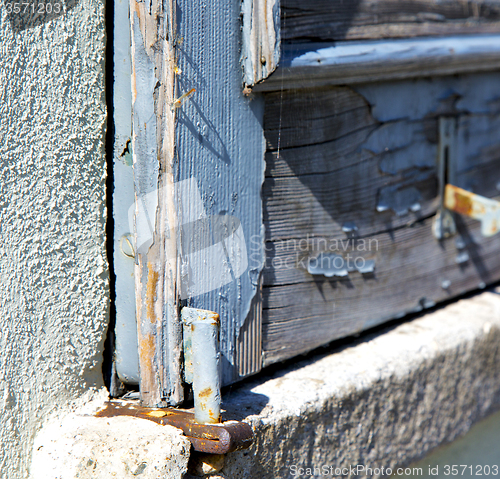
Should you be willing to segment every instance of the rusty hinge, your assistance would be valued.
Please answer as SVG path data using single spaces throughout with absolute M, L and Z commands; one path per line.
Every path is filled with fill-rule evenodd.
M 481 233 L 485 236 L 492 236 L 500 230 L 500 202 L 465 190 L 454 185 L 455 181 L 456 155 L 456 133 L 457 123 L 455 117 L 439 117 L 439 126 L 438 165 L 439 195 L 441 202 L 440 208 L 436 216 L 433 227 L 434 234 L 437 239 L 441 239 L 451 236 L 456 233 L 456 226 L 451 211 L 481 221 Z
M 250 425 L 236 421 L 221 422 L 220 409 L 221 402 L 219 368 L 219 333 L 220 321 L 217 313 L 199 309 L 184 307 L 181 314 L 184 326 L 183 350 L 184 356 L 184 381 L 193 386 L 194 412 L 171 408 L 158 408 L 144 407 L 134 402 L 119 400 L 107 402 L 105 408 L 97 413 L 96 417 L 131 416 L 152 421 L 162 425 L 170 425 L 181 429 L 191 442 L 195 451 L 213 454 L 224 454 L 249 447 L 253 441 L 253 431 Z
M 229 421 L 216 424 L 200 424 L 195 421 L 194 413 L 189 411 L 171 408 L 150 408 L 142 407 L 131 402 L 117 400 L 106 403 L 106 407 L 97 413 L 97 417 L 131 416 L 152 421 L 162 425 L 170 425 L 181 429 L 191 442 L 195 451 L 216 454 L 224 454 L 249 447 L 253 441 L 253 430 L 249 424 L 237 421 Z

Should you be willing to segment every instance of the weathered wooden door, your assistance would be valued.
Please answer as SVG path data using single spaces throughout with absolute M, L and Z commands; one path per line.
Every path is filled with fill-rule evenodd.
M 453 118 L 455 147 L 448 166 L 456 185 L 487 197 L 497 196 L 500 182 L 500 21 L 500 2 L 409 2 L 373 0 L 359 2 L 286 0 L 281 2 L 243 1 L 243 25 L 240 21 L 240 2 L 196 4 L 185 2 L 147 5 L 131 1 L 133 79 L 133 149 L 135 181 L 135 265 L 141 389 L 148 404 L 179 404 L 183 397 L 182 347 L 179 311 L 185 305 L 211 310 L 221 315 L 222 382 L 226 385 L 274 363 L 397 317 L 420 310 L 500 279 L 499 239 L 482 237 L 478 222 L 454 214 L 457 234 L 437 240 L 433 231 L 436 215 L 442 208 L 439 168 L 440 121 Z M 136 378 L 138 373 L 117 369 L 121 379 Z M 117 356 L 122 359 L 128 354 L 124 345 Z

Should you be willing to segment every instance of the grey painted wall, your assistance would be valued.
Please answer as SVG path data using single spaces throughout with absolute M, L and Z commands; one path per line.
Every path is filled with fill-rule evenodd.
M 104 36 L 104 4 L 98 0 L 80 0 L 76 6 L 65 14 L 41 25 L 15 33 L 2 3 L 0 22 L 0 322 L 0 407 L 2 411 L 0 426 L 0 468 L 2 477 L 18 478 L 27 476 L 32 438 L 50 412 L 56 412 L 90 389 L 102 386 L 102 350 L 108 315 L 108 269 L 105 251 L 105 188 L 106 170 L 103 146 L 105 119 L 103 68 Z

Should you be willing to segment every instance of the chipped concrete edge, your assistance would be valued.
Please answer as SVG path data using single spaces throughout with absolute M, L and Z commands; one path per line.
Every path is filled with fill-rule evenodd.
M 297 468 L 342 468 L 360 465 L 385 469 L 408 465 L 423 457 L 436 448 L 465 434 L 473 424 L 500 408 L 500 294 L 492 290 L 456 302 L 397 326 L 358 341 L 341 349 L 308 359 L 232 390 L 222 399 L 226 419 L 244 420 L 255 428 L 255 441 L 250 449 L 228 454 L 222 472 L 209 476 L 213 479 L 282 478 L 297 477 Z M 70 415 L 44 428 L 35 441 L 32 478 L 45 479 L 44 471 L 65 471 L 54 477 L 71 479 L 75 477 L 109 477 L 113 471 L 120 477 L 134 477 L 140 469 L 141 477 L 186 477 L 190 442 L 177 430 L 139 420 L 132 424 L 107 424 L 103 431 L 94 418 L 74 411 Z M 163 455 L 159 464 L 151 458 L 158 459 L 158 443 Z M 126 421 L 132 418 L 112 418 Z M 86 405 L 87 415 L 92 406 Z M 341 477 L 331 473 L 328 477 Z
M 286 478 L 297 477 L 298 468 L 330 467 L 339 468 L 361 465 L 388 469 L 409 464 L 423 457 L 437 447 L 452 441 L 467 432 L 473 424 L 500 407 L 500 295 L 490 290 L 449 305 L 334 352 L 301 362 L 286 370 L 277 372 L 260 383 L 251 382 L 224 399 L 223 406 L 229 417 L 244 418 L 241 413 L 246 411 L 246 419 L 256 430 L 256 439 L 251 449 L 230 455 L 222 472 L 213 478 Z M 338 477 L 334 472 L 327 477 Z
M 190 452 L 190 441 L 183 435 L 181 430 L 170 426 L 162 426 L 151 421 L 130 417 L 99 418 L 94 416 L 108 398 L 107 392 L 104 388 L 96 392 L 90 391 L 63 411 L 55 412 L 46 422 L 35 438 L 30 473 L 31 479 L 103 479 L 116 476 L 121 479 L 131 479 L 138 476 L 144 479 L 181 479 L 186 474 Z

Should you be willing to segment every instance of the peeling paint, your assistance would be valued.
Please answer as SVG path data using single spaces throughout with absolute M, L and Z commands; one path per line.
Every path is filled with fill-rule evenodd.
M 148 56 L 144 47 L 144 41 L 139 24 L 139 19 L 136 12 L 134 12 L 133 32 L 134 80 L 136 91 L 133 106 L 133 117 L 134 135 L 133 140 L 135 189 L 138 202 L 142 201 L 144 196 L 148 196 L 148 211 L 153 211 L 157 208 L 158 202 L 156 195 L 152 196 L 147 194 L 158 189 L 159 164 L 157 156 L 157 145 L 156 116 L 154 102 L 154 90 L 157 82 L 154 71 L 154 64 Z M 141 231 L 156 231 L 156 216 L 136 217 L 136 230 Z M 141 246 L 145 250 L 152 245 L 152 237 L 148 243 Z M 139 163 L 136 159 L 141 158 Z
M 318 44 L 306 42 L 301 44 L 294 43 L 283 46 L 279 74 L 271 76 L 267 81 L 258 85 L 256 91 L 279 91 L 283 89 L 310 88 L 328 85 L 337 85 L 379 83 L 396 80 L 435 77 L 470 72 L 486 72 L 498 69 L 500 62 L 500 35 L 484 35 L 450 36 L 438 38 L 422 38 L 358 41 L 343 41 L 327 44 L 322 48 Z
M 322 252 L 318 256 L 307 259 L 307 271 L 312 275 L 322 275 L 328 278 L 337 277 L 346 277 L 351 272 L 357 271 L 362 274 L 374 273 L 375 267 L 375 260 L 367 260 L 361 257 L 353 258 L 348 255 L 346 258 L 340 255 L 333 253 L 326 253 Z
M 342 231 L 346 233 L 350 233 L 357 232 L 358 230 L 358 228 L 355 222 L 347 222 L 342 225 Z
M 399 216 L 403 215 L 411 211 L 415 212 L 420 210 L 420 202 L 422 198 L 420 191 L 414 186 L 402 187 L 398 185 L 384 188 L 380 191 L 377 206 L 377 211 L 382 212 L 391 209 Z
M 455 262 L 458 264 L 462 264 L 468 262 L 470 258 L 468 253 L 467 251 L 463 251 L 458 253 L 455 259 Z
M 252 86 L 266 78 L 276 69 L 280 58 L 280 0 L 243 0 L 241 9 L 242 23 L 242 47 L 241 60 L 243 65 L 245 85 Z
M 321 253 L 320 255 L 307 262 L 307 271 L 313 275 L 323 275 L 327 277 L 332 277 L 336 276 L 340 277 L 344 277 L 348 275 L 348 269 L 342 256 L 331 253 Z
M 451 286 L 451 281 L 449 280 L 444 280 L 441 282 L 441 286 L 444 290 L 448 290 Z

